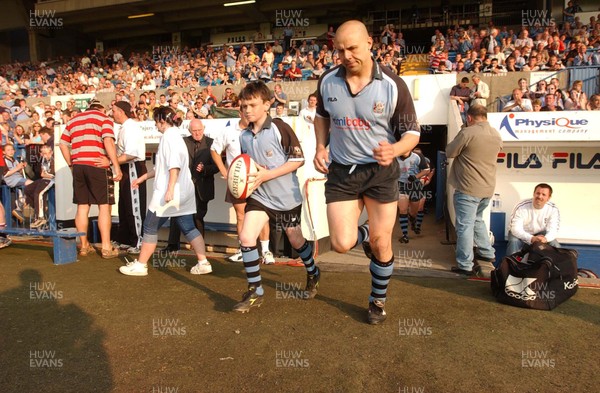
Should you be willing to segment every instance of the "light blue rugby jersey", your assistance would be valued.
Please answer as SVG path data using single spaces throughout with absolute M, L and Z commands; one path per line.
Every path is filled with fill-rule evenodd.
M 405 83 L 389 69 L 374 62 L 371 82 L 357 94 L 352 94 L 345 78 L 345 67 L 338 66 L 324 73 L 319 81 L 317 91 L 318 97 L 317 116 L 330 119 L 330 156 L 333 161 L 343 165 L 364 164 L 376 162 L 373 156 L 373 150 L 380 141 L 387 141 L 392 144 L 398 141 L 405 132 L 420 136 L 420 131 L 411 95 Z
M 399 164 L 400 172 L 399 181 L 403 183 L 407 183 L 410 175 L 416 176 L 419 172 L 430 167 L 426 160 L 424 156 L 414 152 L 410 152 L 412 153 L 406 158 L 398 157 L 397 160 Z
M 305 161 L 299 141 L 291 127 L 280 119 L 272 119 L 269 115 L 263 125 L 262 129 L 255 135 L 252 131 L 252 123 L 241 133 L 240 140 L 242 153 L 250 155 L 258 165 L 271 169 L 277 168 L 289 161 Z M 265 206 L 276 211 L 285 211 L 290 210 L 302 203 L 302 195 L 295 171 L 265 182 L 248 197 L 258 201 Z

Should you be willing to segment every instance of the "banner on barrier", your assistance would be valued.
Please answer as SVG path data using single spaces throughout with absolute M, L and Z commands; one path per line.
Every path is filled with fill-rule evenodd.
M 508 142 L 541 141 L 547 142 L 552 141 L 600 141 L 600 128 L 594 125 L 600 124 L 600 111 L 559 111 L 555 112 L 514 112 L 488 113 L 488 120 L 491 126 L 499 131 L 503 140 Z

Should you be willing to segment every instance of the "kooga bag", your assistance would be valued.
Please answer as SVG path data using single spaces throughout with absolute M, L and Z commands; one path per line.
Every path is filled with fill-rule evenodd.
M 544 310 L 551 310 L 575 294 L 578 288 L 577 269 L 577 251 L 572 249 L 556 248 L 544 243 L 536 243 L 525 247 L 520 251 L 503 259 L 498 268 L 491 272 L 491 284 L 492 292 L 499 302 L 520 307 Z

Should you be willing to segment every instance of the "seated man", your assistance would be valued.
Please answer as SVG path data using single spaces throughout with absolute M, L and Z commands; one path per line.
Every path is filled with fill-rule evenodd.
M 520 202 L 515 208 L 511 217 L 506 255 L 511 255 L 517 252 L 522 248 L 524 244 L 532 244 L 536 242 L 548 243 L 550 245 L 556 247 L 561 247 L 556 238 L 560 222 L 560 216 L 559 211 L 555 204 L 549 201 L 552 195 L 552 187 L 546 183 L 541 183 L 535 186 L 533 197 Z
M 41 178 L 37 180 L 25 187 L 25 193 L 27 204 L 34 206 L 34 210 L 36 217 L 36 221 L 31 224 L 31 228 L 37 228 L 42 227 L 46 224 L 44 198 L 46 193 L 54 184 L 54 168 L 53 149 L 46 145 L 42 145 L 40 153 L 41 157 Z
M 15 159 L 15 147 L 11 144 L 7 144 L 3 146 L 4 159 L 7 171 L 4 174 L 4 181 L 8 186 L 12 188 L 26 186 L 32 183 L 32 180 L 28 179 L 24 176 L 24 170 L 27 165 L 27 162 L 20 162 Z M 22 206 L 23 195 L 21 195 L 21 190 L 17 190 L 17 196 L 14 210 L 12 212 L 13 216 L 20 222 L 23 222 L 23 217 L 22 212 L 23 204 Z
M 291 80 L 289 81 L 301 80 L 302 78 L 302 74 L 301 69 L 297 67 L 297 63 L 294 59 L 291 63 L 290 67 L 287 69 L 285 74 L 285 78 Z
M 512 100 L 506 103 L 502 111 L 505 112 L 529 112 L 533 111 L 533 107 L 530 98 L 524 98 L 522 90 L 516 87 L 513 91 Z

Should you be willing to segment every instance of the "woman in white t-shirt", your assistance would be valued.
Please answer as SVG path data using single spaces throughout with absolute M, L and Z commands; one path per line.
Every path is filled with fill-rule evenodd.
M 144 223 L 142 244 L 139 260 L 135 260 L 119 268 L 120 272 L 126 275 L 137 276 L 147 276 L 147 264 L 156 248 L 158 238 L 157 233 L 159 228 L 170 218 L 175 220 L 186 238 L 193 248 L 198 259 L 198 264 L 191 269 L 191 274 L 206 274 L 212 272 L 212 268 L 205 255 L 205 243 L 203 237 L 195 226 L 193 216 L 196 212 L 195 191 L 190 172 L 188 150 L 178 128 L 182 121 L 170 107 L 159 107 L 154 112 L 154 121 L 159 132 L 164 133 L 157 150 L 155 169 L 132 182 L 132 187 L 137 187 L 143 182 L 150 178 L 154 178 L 153 194 L 148 209 Z

